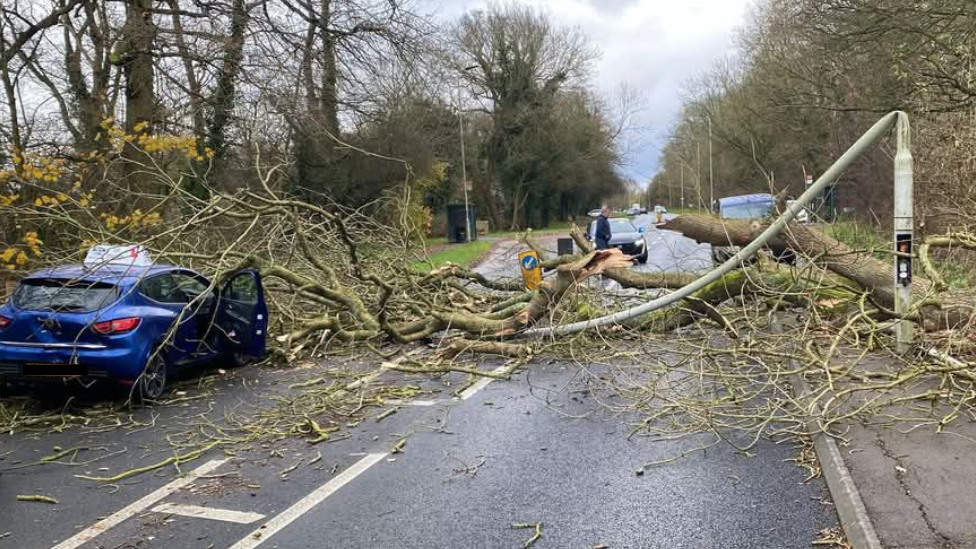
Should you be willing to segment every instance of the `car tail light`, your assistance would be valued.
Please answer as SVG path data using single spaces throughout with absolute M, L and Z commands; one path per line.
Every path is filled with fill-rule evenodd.
M 133 330 L 140 324 L 140 318 L 133 317 L 100 322 L 93 324 L 93 330 L 100 334 L 107 335 L 125 333 Z
M 0 316 L 0 329 L 6 328 L 12 321 L 9 317 Z

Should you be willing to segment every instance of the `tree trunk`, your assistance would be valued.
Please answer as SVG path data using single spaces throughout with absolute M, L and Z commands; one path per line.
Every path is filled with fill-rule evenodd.
M 244 37 L 249 20 L 249 15 L 244 0 L 233 0 L 231 22 L 231 33 L 224 51 L 223 63 L 217 77 L 217 85 L 211 100 L 212 114 L 207 133 L 207 146 L 213 150 L 215 161 L 218 165 L 219 174 L 226 154 L 226 131 L 231 119 L 231 114 L 235 105 L 236 83 L 241 67 L 243 56 Z
M 128 3 L 124 34 L 123 52 L 117 52 L 122 58 L 122 64 L 125 77 L 125 89 L 126 103 L 124 128 L 127 134 L 134 134 L 137 126 L 144 123 L 146 133 L 152 133 L 155 113 L 153 48 L 156 31 L 152 10 L 152 0 L 130 0 Z M 124 155 L 128 161 L 125 165 L 126 177 L 133 189 L 144 192 L 149 190 L 150 183 L 140 165 L 143 161 L 142 154 L 131 144 L 125 148 Z
M 528 304 L 513 316 L 500 320 L 489 319 L 479 315 L 453 313 L 436 315 L 446 327 L 460 329 L 473 334 L 499 337 L 513 334 L 534 324 L 548 315 L 559 303 L 567 292 L 589 277 L 603 273 L 609 269 L 621 269 L 630 265 L 631 261 L 617 249 L 592 252 L 573 262 L 558 266 L 555 279 L 544 283 L 534 292 Z
M 874 258 L 868 253 L 854 250 L 824 233 L 799 224 L 790 224 L 767 244 L 774 253 L 789 249 L 808 257 L 822 267 L 856 283 L 870 293 L 872 302 L 890 312 L 894 307 L 894 277 L 892 265 Z M 918 310 L 918 320 L 929 330 L 952 329 L 971 323 L 976 315 L 976 299 L 971 295 L 944 293 L 939 295 L 929 279 L 916 276 L 912 282 L 912 299 Z M 743 246 L 751 242 L 770 225 L 766 222 L 723 220 L 711 216 L 681 215 L 665 223 L 663 229 L 678 232 L 697 241 L 720 246 Z

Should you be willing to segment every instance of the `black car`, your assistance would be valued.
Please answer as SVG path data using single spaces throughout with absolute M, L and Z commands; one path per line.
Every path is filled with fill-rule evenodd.
M 610 246 L 619 249 L 625 254 L 636 257 L 637 261 L 643 264 L 647 262 L 648 258 L 648 251 L 646 242 L 644 236 L 644 227 L 638 228 L 633 225 L 629 219 L 611 218 L 609 220 L 611 232 Z M 595 240 L 596 220 L 590 223 L 586 236 L 591 242 Z

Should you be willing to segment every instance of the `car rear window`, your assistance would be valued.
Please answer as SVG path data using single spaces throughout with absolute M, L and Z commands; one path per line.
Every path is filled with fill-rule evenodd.
M 610 220 L 611 228 L 611 233 L 622 233 L 637 232 L 634 226 L 629 221 L 623 220 Z
M 101 282 L 55 279 L 32 279 L 23 281 L 18 287 L 13 296 L 13 306 L 23 310 L 34 310 L 80 312 L 90 312 L 98 310 L 112 303 L 119 296 L 119 290 L 117 286 Z

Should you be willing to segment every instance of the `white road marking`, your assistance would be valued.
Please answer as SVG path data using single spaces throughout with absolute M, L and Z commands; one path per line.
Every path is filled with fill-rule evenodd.
M 152 512 L 177 515 L 195 518 L 199 518 L 244 524 L 248 524 L 263 519 L 265 515 L 257 513 L 211 508 L 193 505 L 189 505 L 165 503 L 152 508 Z
M 488 377 L 484 377 L 460 393 L 459 398 L 462 400 L 466 400 L 470 398 L 479 391 L 483 389 L 495 379 Z M 492 373 L 497 374 L 504 373 L 508 368 L 508 366 L 502 366 L 495 369 Z
M 302 499 L 252 532 L 246 537 L 233 545 L 230 549 L 253 549 L 306 513 L 376 463 L 384 459 L 389 454 L 383 453 L 368 454 L 368 455 Z
M 472 385 L 460 393 L 459 398 L 462 400 L 466 400 L 470 398 L 479 391 L 485 387 L 493 381 L 493 379 L 485 377 L 480 379 Z
M 227 459 L 211 460 L 186 475 L 186 476 L 176 479 L 160 488 L 96 523 L 68 539 L 53 547 L 52 549 L 74 549 L 93 539 L 102 533 L 143 511 L 162 499 L 191 483 L 199 477 L 213 471 L 228 461 Z
M 397 358 L 390 362 L 385 362 L 381 364 L 380 369 L 370 374 L 364 376 L 346 385 L 343 391 L 349 391 L 357 389 L 362 386 L 371 383 L 384 373 L 389 370 L 391 365 L 395 365 L 403 361 L 412 356 L 424 351 L 425 349 L 421 347 L 413 350 L 400 357 Z
M 411 400 L 389 399 L 384 402 L 392 405 L 407 406 L 428 407 L 437 405 L 443 402 L 438 400 L 427 400 L 421 399 Z

